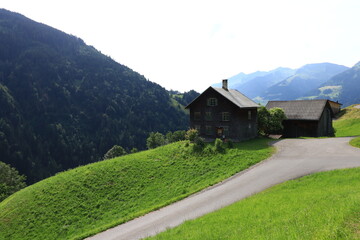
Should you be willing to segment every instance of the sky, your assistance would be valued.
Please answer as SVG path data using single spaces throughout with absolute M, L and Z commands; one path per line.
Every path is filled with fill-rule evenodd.
M 267 71 L 280 67 L 298 68 L 309 63 L 331 62 L 351 67 L 360 61 L 360 0 L 205 0 L 96 0 L 1 0 L 0 7 L 23 14 L 27 17 L 83 39 L 86 44 L 93 46 L 105 55 L 143 75 L 149 80 L 157 83 L 169 90 L 187 91 L 194 89 L 201 92 L 214 83 L 233 76 L 241 72 L 248 73 L 259 71 Z

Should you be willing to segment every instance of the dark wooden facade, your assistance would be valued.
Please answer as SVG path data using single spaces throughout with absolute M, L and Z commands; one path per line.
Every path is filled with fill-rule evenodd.
M 257 109 L 258 105 L 235 90 L 227 90 L 227 88 L 216 88 L 210 87 L 191 103 L 186 107 L 190 109 L 190 127 L 198 130 L 201 136 L 207 139 L 224 138 L 236 141 L 244 140 L 253 138 L 257 136 Z M 238 106 L 243 103 L 242 107 Z
M 269 109 L 274 107 L 278 107 L 283 109 L 287 118 L 288 119 L 283 121 L 284 130 L 283 131 L 283 137 L 293 138 L 298 137 L 310 137 L 333 136 L 334 132 L 333 133 L 332 118 L 334 115 L 329 100 L 298 100 L 296 101 L 269 101 L 266 107 Z

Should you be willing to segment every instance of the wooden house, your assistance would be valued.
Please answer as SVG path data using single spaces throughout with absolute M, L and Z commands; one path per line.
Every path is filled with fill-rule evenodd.
M 257 136 L 257 108 L 260 106 L 236 90 L 228 89 L 228 85 L 227 80 L 223 80 L 223 84 L 222 88 L 210 87 L 189 104 L 186 108 L 190 110 L 190 127 L 198 130 L 200 135 L 206 139 L 222 138 L 231 139 L 234 141 L 246 140 Z
M 269 101 L 266 106 L 267 110 L 276 107 L 283 109 L 287 118 L 287 119 L 283 121 L 284 130 L 283 131 L 283 137 L 298 137 L 302 136 L 307 137 L 313 137 L 330 136 L 334 135 L 332 123 L 332 118 L 334 114 L 329 100 L 297 100 L 293 101 Z

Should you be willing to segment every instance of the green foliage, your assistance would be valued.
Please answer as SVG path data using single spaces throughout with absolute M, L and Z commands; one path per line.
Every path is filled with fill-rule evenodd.
M 178 200 L 223 180 L 244 169 L 270 156 L 273 151 L 266 139 L 257 139 L 236 145 L 225 154 L 197 154 L 193 152 L 191 147 L 184 147 L 188 141 L 179 142 L 121 157 L 88 165 L 64 172 L 23 189 L 0 203 L 0 240 L 11 239 L 31 240 L 44 239 L 80 239 L 142 215 Z
M 225 148 L 222 140 L 218 138 L 216 138 L 214 142 L 215 151 L 219 153 L 221 153 L 225 152 Z
M 352 139 L 350 142 L 350 143 L 352 146 L 360 148 L 360 137 L 359 137 Z
M 16 192 L 25 187 L 26 187 L 25 181 L 26 177 L 22 175 L 19 175 L 18 171 L 14 168 L 11 167 L 11 166 L 0 161 L 0 202 L 12 194 Z
M 204 139 L 198 136 L 198 138 L 197 136 L 194 140 L 193 149 L 194 152 L 202 152 L 205 146 L 205 144 Z
M 131 153 L 135 153 L 139 151 L 137 148 L 132 148 L 130 152 Z
M 160 146 L 165 145 L 165 139 L 164 135 L 158 132 L 154 133 L 153 131 L 149 136 L 146 141 L 146 144 L 148 149 L 152 149 Z
M 229 140 L 226 141 L 227 148 L 231 149 L 232 147 L 233 149 L 234 145 L 233 141 Z
M 264 135 L 268 132 L 269 126 L 269 122 L 270 114 L 268 110 L 267 110 L 265 106 L 261 106 L 258 110 L 257 117 L 258 115 L 258 131 L 260 135 Z
M 334 120 L 333 124 L 335 131 L 335 135 L 336 137 L 355 136 L 360 135 L 360 109 L 351 106 L 344 109 L 343 108 L 339 114 L 338 113 L 339 118 L 335 121 Z
M 273 108 L 269 110 L 270 115 L 268 128 L 268 133 L 271 134 L 281 133 L 283 129 L 282 121 L 286 119 L 286 117 L 284 111 L 280 108 Z
M 116 145 L 114 145 L 104 156 L 103 158 L 106 159 L 110 159 L 121 156 L 127 154 L 127 153 L 123 147 Z
M 194 220 L 186 222 L 178 227 L 169 230 L 149 239 L 182 239 L 197 239 L 245 239 L 302 239 L 359 239 L 360 194 L 359 190 L 360 182 L 360 168 L 319 173 L 283 183 L 265 191 L 240 201 L 234 204 Z
M 42 24 L 37 23 L 15 13 L 0 8 L 0 155 L 2 160 L 12 164 L 22 174 L 26 174 L 29 184 L 50 176 L 60 171 L 100 160 L 109 149 L 117 143 L 126 149 L 137 148 L 141 150 L 146 149 L 146 139 L 150 132 L 165 132 L 186 129 L 188 125 L 188 115 L 181 109 L 174 107 L 169 92 L 159 85 L 149 81 L 143 76 L 105 56 L 92 47 L 87 45 L 80 39 Z
M 284 111 L 280 108 L 273 108 L 269 110 L 266 109 L 266 107 L 262 106 L 258 109 L 258 130 L 260 135 L 276 134 L 280 134 L 282 132 L 283 128 L 282 121 L 286 119 L 286 117 Z
M 186 132 L 185 130 L 177 130 L 179 131 L 172 132 L 168 132 L 166 135 L 166 141 L 169 143 L 178 142 L 176 141 L 181 141 L 185 140 L 185 136 Z
M 186 133 L 185 135 L 185 139 L 191 141 L 189 142 L 194 142 L 199 138 L 199 134 L 197 130 L 195 129 L 189 129 Z

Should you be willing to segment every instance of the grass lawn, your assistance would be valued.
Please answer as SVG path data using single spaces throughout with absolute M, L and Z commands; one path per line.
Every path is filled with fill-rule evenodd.
M 350 142 L 350 143 L 352 146 L 360 148 L 360 137 L 359 137 L 352 139 Z
M 360 168 L 348 169 L 319 173 L 283 183 L 232 205 L 192 221 L 188 221 L 178 227 L 169 230 L 149 239 L 163 240 L 168 239 L 179 239 L 183 240 L 190 239 L 235 239 L 250 239 L 331 239 L 360 239 Z
M 225 153 L 215 153 L 208 145 L 206 153 L 194 153 L 191 145 L 181 142 L 176 143 L 150 150 L 88 165 L 58 174 L 28 187 L 14 194 L 0 203 L 0 239 L 32 239 L 80 239 L 96 233 L 149 212 L 180 199 L 227 178 L 236 173 L 269 157 L 274 150 L 268 143 L 268 139 L 257 139 L 237 144 L 231 149 L 226 149 Z
M 341 116 L 335 121 L 333 123 L 334 128 L 336 129 L 336 134 L 335 132 L 336 137 L 355 136 L 360 135 L 360 110 L 359 108 L 355 108 L 354 109 L 353 105 L 341 110 L 339 114 Z

